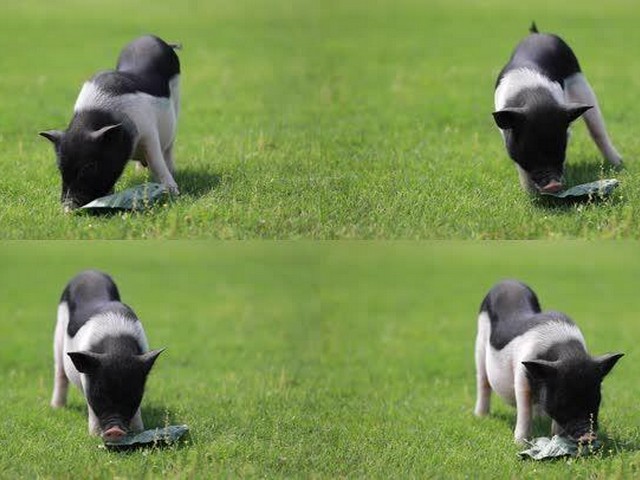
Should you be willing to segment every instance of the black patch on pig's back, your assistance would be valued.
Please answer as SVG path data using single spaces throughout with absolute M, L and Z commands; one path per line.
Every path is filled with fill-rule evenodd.
M 180 73 L 180 64 L 179 59 L 173 48 L 157 36 L 151 35 L 145 35 L 134 40 L 122 49 L 118 59 L 116 70 L 122 72 L 129 72 L 141 76 L 151 75 L 154 76 L 159 76 L 167 80 Z
M 97 315 L 109 313 L 133 322 L 139 321 L 131 308 L 126 305 L 119 302 L 96 302 L 87 304 L 76 304 L 74 309 L 69 308 L 69 323 L 67 328 L 67 332 L 71 338 L 90 320 Z
M 581 71 L 578 60 L 571 48 L 558 35 L 533 33 L 521 41 L 516 47 L 509 61 L 498 76 L 496 87 L 505 74 L 512 70 L 523 68 L 528 68 L 540 72 L 551 80 L 557 82 L 562 86 L 565 79 L 570 76 Z
M 109 312 L 134 321 L 138 321 L 136 315 L 130 307 L 120 302 L 120 295 L 116 285 L 107 274 L 94 270 L 87 270 L 75 276 L 64 289 L 60 299 L 60 303 L 66 303 L 69 311 L 69 320 L 67 328 L 67 332 L 70 337 L 74 337 L 83 325 L 93 317 L 98 314 Z
M 61 296 L 60 301 L 65 301 L 69 304 L 80 302 L 84 303 L 97 300 L 112 301 L 120 301 L 120 296 L 116 285 L 110 276 L 102 272 L 95 270 L 87 270 L 78 274 L 69 281 Z
M 95 75 L 90 81 L 100 89 L 104 93 L 114 96 L 118 96 L 127 94 L 144 93 L 152 96 L 159 97 L 169 98 L 170 94 L 169 79 L 163 77 L 158 75 L 138 75 L 130 72 L 108 71 L 104 71 Z
M 104 92 L 113 95 L 122 95 L 140 92 L 157 97 L 170 97 L 169 82 L 180 73 L 180 63 L 174 49 L 159 38 L 151 35 L 147 35 L 136 39 L 123 48 L 118 59 L 116 70 L 110 70 L 96 74 L 91 80 L 95 84 Z
M 574 322 L 567 316 L 559 312 L 550 311 L 531 315 L 516 316 L 505 321 L 505 319 L 492 319 L 491 324 L 490 344 L 494 349 L 499 350 L 503 348 L 507 345 L 514 339 L 543 324 L 553 324 L 551 323 L 574 325 Z
M 500 350 L 510 343 L 513 339 L 544 323 L 556 322 L 574 324 L 567 316 L 558 312 L 547 312 L 541 313 L 541 308 L 537 297 L 531 288 L 521 282 L 513 280 L 506 280 L 493 287 L 483 300 L 480 309 L 480 313 L 485 312 L 489 316 L 490 324 L 490 344 L 495 350 Z

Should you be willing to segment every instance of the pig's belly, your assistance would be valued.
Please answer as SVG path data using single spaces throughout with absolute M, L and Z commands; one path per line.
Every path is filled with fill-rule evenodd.
M 515 405 L 514 373 L 513 356 L 511 352 L 513 345 L 509 344 L 501 350 L 497 351 L 490 347 L 487 350 L 487 356 L 486 363 L 488 379 L 492 389 L 509 404 Z

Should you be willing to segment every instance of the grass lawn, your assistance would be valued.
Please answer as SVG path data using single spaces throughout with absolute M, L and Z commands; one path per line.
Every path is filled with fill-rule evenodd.
M 633 0 L 583 0 L 528 2 L 501 0 L 348 0 L 214 0 L 203 2 L 100 0 L 4 0 L 0 17 L 0 44 L 6 46 L 0 60 L 0 152 L 0 236 L 7 238 L 136 238 L 639 238 L 640 174 L 636 157 L 640 149 L 639 126 L 640 57 L 632 46 L 640 44 L 640 11 Z M 183 44 L 182 109 L 176 151 L 178 179 L 183 194 L 177 202 L 137 215 L 122 214 L 109 217 L 64 216 L 59 205 L 60 183 L 51 146 L 36 134 L 42 129 L 66 127 L 81 83 L 96 71 L 112 67 L 123 44 L 146 31 Z M 615 176 L 622 182 L 612 199 L 594 205 L 546 205 L 521 192 L 515 169 L 505 152 L 491 116 L 495 78 L 517 41 L 525 35 L 533 18 L 543 31 L 558 32 L 572 45 L 598 95 L 612 138 L 627 161 L 627 170 L 617 173 L 605 167 L 582 122 L 575 127 L 568 153 L 568 180 L 572 184 Z M 117 189 L 142 183 L 147 177 L 129 166 Z
M 636 291 L 640 260 L 637 245 L 554 242 L 507 244 L 434 243 L 364 244 L 261 243 L 231 244 L 145 242 L 141 243 L 21 243 L 4 243 L 0 252 L 0 303 L 3 317 L 0 323 L 0 478 L 247 478 L 268 477 L 333 478 L 605 478 L 632 478 L 640 475 L 640 412 L 637 407 L 640 390 L 637 373 L 640 299 Z M 471 415 L 475 396 L 473 355 L 476 315 L 481 298 L 498 279 L 512 276 L 528 282 L 539 294 L 544 307 L 564 310 L 580 324 L 592 352 L 623 351 L 626 355 L 604 384 L 601 423 L 606 448 L 597 457 L 541 463 L 518 460 L 512 439 L 515 411 L 495 398 L 492 416 L 478 420 Z M 177 448 L 121 454 L 99 450 L 100 440 L 88 436 L 83 401 L 76 390 L 71 392 L 69 409 L 54 411 L 49 408 L 52 378 L 51 343 L 58 297 L 69 277 L 86 267 L 98 267 L 113 274 L 125 299 L 143 320 L 152 347 L 167 347 L 153 370 L 142 407 L 147 426 L 185 422 L 193 429 L 189 442 Z M 535 434 L 547 435 L 546 424 L 540 422 Z

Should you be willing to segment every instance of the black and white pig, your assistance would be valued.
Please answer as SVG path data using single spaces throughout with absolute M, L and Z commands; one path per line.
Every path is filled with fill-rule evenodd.
M 552 433 L 567 436 L 577 441 L 587 442 L 595 439 L 598 426 L 598 415 L 601 398 L 601 382 L 623 355 L 619 353 L 593 357 L 588 354 L 582 333 L 572 320 L 563 313 L 552 311 L 542 312 L 536 295 L 529 287 L 517 281 L 507 279 L 493 287 L 482 302 L 478 318 L 478 329 L 475 350 L 477 389 L 476 416 L 489 414 L 491 390 L 518 409 L 514 436 L 517 443 L 530 437 L 533 412 L 542 413 L 552 418 Z
M 528 191 L 554 193 L 563 189 L 564 164 L 570 123 L 583 115 L 591 136 L 604 157 L 614 166 L 622 165 L 622 158 L 609 139 L 596 97 L 581 69 L 577 59 L 570 47 L 556 35 L 538 33 L 534 23 L 529 35 L 517 45 L 509 61 L 500 73 L 496 82 L 494 119 L 502 134 L 509 155 L 516 165 L 522 187 Z
M 59 302 L 54 341 L 54 385 L 51 405 L 56 408 L 66 406 L 69 380 L 83 392 L 87 403 L 89 433 L 102 436 L 106 440 L 116 440 L 131 431 L 144 431 L 140 408 L 147 376 L 161 350 L 148 350 L 147 339 L 141 323 L 131 308 L 121 302 L 118 290 L 112 279 L 102 272 L 87 270 L 74 277 L 65 288 Z
M 155 180 L 163 184 L 173 194 L 180 193 L 173 177 L 174 169 L 173 149 L 179 110 L 179 88 L 180 68 L 179 59 L 174 51 L 175 45 L 169 45 L 159 38 L 151 35 L 138 38 L 126 46 L 120 54 L 116 69 L 99 73 L 85 83 L 75 103 L 73 116 L 66 131 L 52 130 L 39 133 L 53 143 L 62 180 L 62 191 L 61 200 L 66 211 L 79 207 L 99 197 L 109 194 L 123 171 L 128 160 L 133 159 L 150 168 Z

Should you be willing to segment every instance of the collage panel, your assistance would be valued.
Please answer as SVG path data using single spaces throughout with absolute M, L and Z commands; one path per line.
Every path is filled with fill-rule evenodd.
M 640 122 L 635 79 L 638 12 L 626 0 L 562 2 L 537 6 L 525 2 L 446 0 L 315 1 L 311 0 L 218 0 L 207 2 L 125 1 L 7 0 L 2 7 L 0 42 L 11 46 L 1 60 L 0 168 L 0 237 L 10 239 L 570 239 L 638 239 L 638 178 L 634 158 L 639 147 L 634 125 Z
M 461 243 L 171 242 L 22 242 L 1 244 L 0 303 L 2 309 L 0 363 L 0 419 L 0 476 L 7 478 L 141 478 L 245 477 L 290 478 L 458 477 L 499 478 L 634 477 L 636 468 L 640 418 L 634 404 L 640 391 L 635 368 L 638 298 L 635 287 L 640 261 L 636 244 L 564 242 Z M 523 443 L 523 434 L 532 442 L 566 439 L 550 448 Z M 540 463 L 517 455 L 541 458 L 558 455 L 569 457 Z M 63 371 L 55 365 L 61 348 Z M 146 437 L 131 438 L 144 429 Z

